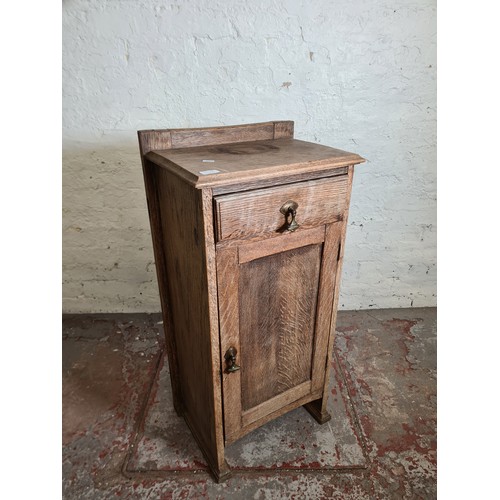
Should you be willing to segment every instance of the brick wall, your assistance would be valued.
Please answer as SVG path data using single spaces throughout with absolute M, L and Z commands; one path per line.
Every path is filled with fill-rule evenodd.
M 436 8 L 434 0 L 380 2 L 353 0 L 302 2 L 298 0 L 258 2 L 219 0 L 177 1 L 74 0 L 63 3 L 63 147 L 63 307 L 66 312 L 109 312 L 156 311 L 160 309 L 136 133 L 136 129 L 208 126 L 283 119 L 295 120 L 296 137 L 356 152 L 369 160 L 357 168 L 353 191 L 340 304 L 345 309 L 422 306 L 436 305 Z

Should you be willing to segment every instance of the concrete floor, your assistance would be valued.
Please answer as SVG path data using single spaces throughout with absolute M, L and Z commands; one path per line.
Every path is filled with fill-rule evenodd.
M 215 484 L 207 472 L 203 458 L 185 425 L 173 412 L 160 315 L 139 314 L 117 315 L 68 315 L 63 318 L 63 498 L 68 499 L 133 498 L 144 499 L 197 498 L 318 499 L 327 498 L 358 499 L 428 499 L 436 497 L 436 309 L 414 309 L 375 310 L 339 313 L 332 373 L 330 407 L 333 417 L 328 424 L 319 427 L 304 409 L 300 408 L 262 427 L 228 448 L 226 457 L 234 470 L 233 477 L 223 484 Z

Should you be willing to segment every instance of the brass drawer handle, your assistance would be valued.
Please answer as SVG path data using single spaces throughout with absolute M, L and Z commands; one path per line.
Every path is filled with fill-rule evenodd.
M 231 373 L 238 371 L 241 367 L 236 364 L 236 357 L 237 351 L 234 347 L 230 347 L 225 354 L 224 358 L 225 360 L 227 365 L 226 372 Z
M 284 215 L 286 219 L 285 224 L 285 230 L 292 232 L 296 230 L 299 226 L 295 219 L 298 206 L 297 202 L 290 200 L 285 202 L 281 208 L 280 207 L 280 212 Z M 291 219 L 288 223 L 289 215 L 291 215 Z

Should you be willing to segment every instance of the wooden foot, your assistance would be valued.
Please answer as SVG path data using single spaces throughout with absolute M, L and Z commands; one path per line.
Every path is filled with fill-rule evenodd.
M 188 414 L 184 411 L 184 419 L 197 443 L 209 468 L 210 473 L 217 483 L 223 482 L 231 476 L 232 472 L 226 460 L 222 457 L 219 459 L 216 457 L 222 455 L 215 449 L 207 448 L 205 442 L 201 439 L 196 427 L 193 426 L 191 422 Z
M 224 482 L 231 477 L 232 473 L 232 472 L 229 466 L 225 460 L 224 459 L 224 463 L 222 467 L 218 468 L 214 467 L 209 463 L 210 472 L 217 483 L 221 483 Z
M 322 425 L 330 420 L 331 416 L 329 412 L 322 408 L 322 398 L 311 402 L 304 405 L 304 407 L 313 417 L 318 423 Z

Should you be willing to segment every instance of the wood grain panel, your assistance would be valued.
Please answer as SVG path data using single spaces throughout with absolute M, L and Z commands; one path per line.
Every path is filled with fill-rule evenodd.
M 320 391 L 316 391 L 308 394 L 297 400 L 291 401 L 284 406 L 276 408 L 270 413 L 256 420 L 241 428 L 239 432 L 226 437 L 226 445 L 228 445 L 239 439 L 255 429 L 278 417 L 303 405 L 307 408 L 307 403 L 314 402 L 321 396 L 322 392 Z
M 265 122 L 267 123 L 252 124 L 235 126 L 192 129 L 175 129 L 171 130 L 172 138 L 172 147 L 175 149 L 189 147 L 203 146 L 241 142 L 264 140 L 274 138 L 274 122 Z
M 318 289 L 319 271 L 322 245 L 318 244 L 298 248 L 248 262 L 240 266 L 239 299 L 241 363 L 250 368 L 241 372 L 242 410 L 248 410 L 310 379 L 314 333 L 314 321 Z
M 150 151 L 225 144 L 236 142 L 256 141 L 277 138 L 293 138 L 294 121 L 274 121 L 239 125 L 180 129 L 162 129 L 142 130 L 138 132 L 142 157 Z
M 216 207 L 216 232 L 218 241 L 243 238 L 255 235 L 282 231 L 285 227 L 286 218 L 279 210 L 286 201 L 292 200 L 298 203 L 296 220 L 302 229 L 327 224 L 341 220 L 346 206 L 348 183 L 347 176 L 340 176 L 263 189 L 230 195 L 222 195 L 214 198 Z
M 348 174 L 348 166 L 343 167 L 338 167 L 329 171 L 309 171 L 297 174 L 290 172 L 282 172 L 281 175 L 277 175 L 270 177 L 258 179 L 249 179 L 245 181 L 234 184 L 215 186 L 211 189 L 214 196 L 239 192 L 247 191 L 280 185 L 286 185 L 304 181 L 337 176 Z
M 213 232 L 210 240 L 211 225 L 204 222 L 204 207 L 211 208 L 210 200 L 206 201 L 207 193 L 194 188 L 166 170 L 158 169 L 156 179 L 161 216 L 162 246 L 164 253 L 173 328 L 178 364 L 180 387 L 185 417 L 213 472 L 217 476 L 224 472 L 226 468 L 223 456 L 222 410 L 221 406 L 219 372 L 219 350 L 218 339 L 212 336 L 218 329 L 216 296 L 213 289 L 215 285 L 215 255 L 213 245 Z
M 274 122 L 274 139 L 287 138 L 293 138 L 294 134 L 294 121 L 282 121 L 280 122 Z
M 317 313 L 316 318 L 316 334 L 314 347 L 315 351 L 313 364 L 312 379 L 313 381 L 312 390 L 318 390 L 322 388 L 325 382 L 325 369 L 330 333 L 330 324 L 335 291 L 335 283 L 337 271 L 339 244 L 341 236 L 342 223 L 336 223 L 326 226 L 323 256 L 321 267 Z
M 237 350 L 237 364 L 241 365 L 241 353 L 239 337 L 239 297 L 238 288 L 239 282 L 238 249 L 234 247 L 217 251 L 217 277 L 219 285 L 218 290 L 220 339 L 221 353 L 220 368 L 222 375 L 222 382 L 224 405 L 224 428 L 225 436 L 235 433 L 241 428 L 242 411 L 241 406 L 241 370 L 233 373 L 227 373 L 224 355 L 231 346 Z M 243 364 L 243 370 L 250 369 Z
M 245 244 L 239 246 L 238 257 L 239 264 L 242 264 L 270 255 L 290 250 L 298 247 L 303 246 L 321 243 L 324 241 L 325 233 L 325 227 L 321 226 L 316 228 L 300 230 L 290 233 L 284 233 L 278 237 L 255 241 Z
M 224 449 L 223 415 L 222 402 L 222 384 L 220 370 L 220 343 L 217 284 L 216 256 L 213 219 L 213 201 L 211 188 L 201 189 L 203 245 L 205 251 L 203 263 L 206 271 L 208 308 L 208 318 L 210 333 L 211 357 L 210 361 L 211 371 L 209 375 L 214 399 L 213 406 L 210 410 L 214 417 L 214 427 L 212 431 L 213 441 L 215 445 L 214 453 L 215 459 L 210 466 L 218 481 L 230 476 L 230 468 L 225 460 Z
M 183 415 L 183 406 L 181 394 L 176 345 L 173 331 L 172 318 L 168 293 L 168 280 L 163 242 L 163 231 L 161 222 L 160 203 L 157 191 L 155 174 L 157 167 L 145 158 L 146 154 L 153 149 L 164 149 L 170 147 L 170 133 L 156 133 L 152 131 L 138 132 L 139 145 L 141 157 L 150 225 L 160 299 L 163 320 L 167 354 L 172 390 L 174 409 L 178 415 Z
M 337 260 L 334 285 L 332 312 L 330 319 L 326 366 L 324 373 L 324 382 L 322 390 L 322 397 L 312 401 L 304 406 L 316 420 L 321 424 L 325 423 L 331 418 L 327 410 L 327 403 L 329 395 L 329 390 L 328 383 L 335 337 L 335 329 L 340 291 L 341 275 L 344 252 L 344 245 L 347 227 L 348 215 L 354 171 L 354 166 L 350 166 L 348 176 L 348 186 L 346 208 L 344 219 L 339 227 L 327 229 L 327 233 L 331 239 L 336 238 L 335 233 L 340 230 L 338 241 Z
M 242 413 L 242 422 L 243 428 L 247 426 L 271 413 L 277 409 L 285 406 L 311 393 L 311 383 L 309 380 L 289 389 L 270 399 Z
M 141 156 L 143 159 L 145 155 L 151 151 L 159 150 L 163 150 L 170 149 L 172 146 L 171 135 L 170 130 L 143 130 L 138 132 L 140 151 Z
M 320 172 L 327 176 L 339 168 L 366 161 L 359 155 L 322 145 L 289 138 L 273 138 L 266 140 L 224 143 L 206 146 L 150 151 L 147 156 L 153 162 L 167 169 L 183 172 L 186 179 L 198 187 L 212 187 L 248 182 L 260 181 L 285 174 L 292 175 Z

